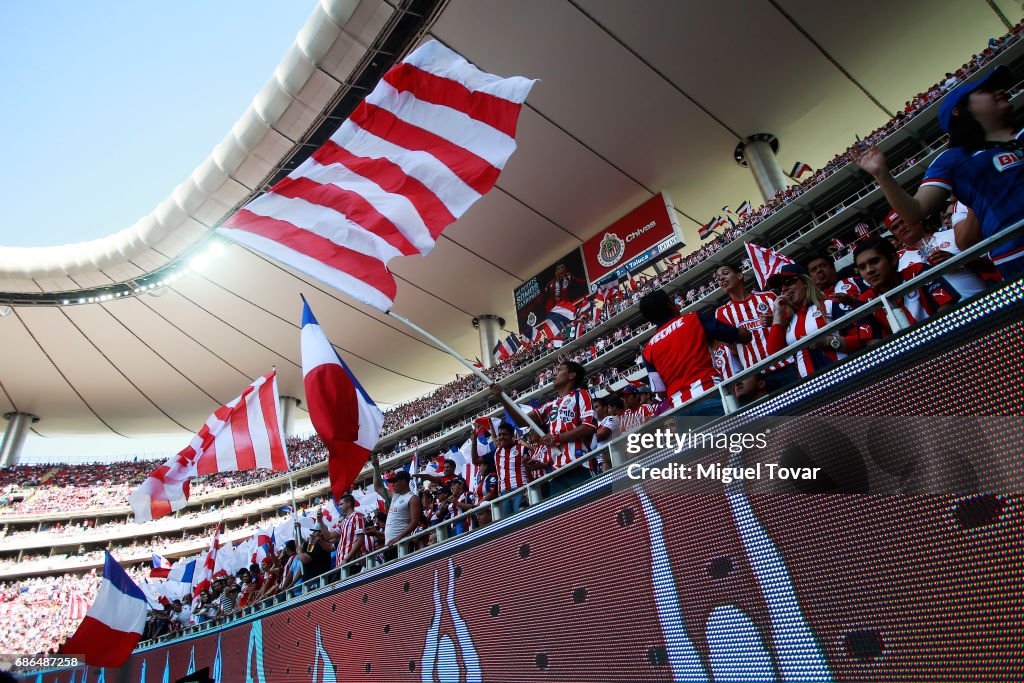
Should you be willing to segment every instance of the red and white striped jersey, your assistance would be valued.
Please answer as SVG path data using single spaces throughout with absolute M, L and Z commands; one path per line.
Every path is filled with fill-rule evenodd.
M 355 512 L 344 518 L 339 531 L 340 533 L 336 557 L 336 566 L 341 566 L 345 562 L 344 558 L 352 551 L 358 534 L 363 533 L 365 526 L 363 515 Z M 364 537 L 364 544 L 366 543 L 365 536 Z
M 979 276 L 965 267 L 960 267 L 946 272 L 943 276 L 957 291 L 960 295 L 966 298 L 971 298 L 985 291 L 985 284 Z M 930 241 L 930 249 L 944 251 L 954 255 L 958 254 L 962 251 L 956 246 L 954 230 L 950 229 L 936 232 L 932 235 Z M 898 268 L 902 271 L 913 263 L 926 263 L 917 249 L 903 249 L 898 252 L 899 258 Z
M 641 426 L 652 417 L 653 417 L 656 411 L 655 407 L 648 404 L 642 404 L 635 410 L 623 410 L 619 417 L 619 426 L 622 433 L 630 431 Z
M 775 294 L 768 292 L 753 292 L 743 301 L 730 301 L 716 309 L 716 317 L 719 321 L 750 332 L 752 336 L 751 342 L 745 344 L 737 343 L 735 347 L 743 368 L 748 368 L 768 357 L 767 346 L 768 328 L 762 324 L 761 317 L 772 313 Z
M 525 463 L 525 459 L 531 457 L 530 450 L 521 448 L 517 443 L 508 448 L 500 447 L 494 452 L 496 474 L 498 479 L 500 493 L 513 490 L 525 485 L 527 481 Z
M 836 319 L 846 314 L 850 309 L 830 299 L 823 301 L 824 315 L 817 306 L 806 306 L 794 313 L 785 329 L 784 343 L 782 339 L 782 325 L 772 326 L 770 337 L 770 347 L 774 353 L 812 334 Z M 797 352 L 794 356 L 800 376 L 807 377 L 823 366 L 829 365 L 845 358 L 847 354 L 831 349 L 825 350 L 806 348 Z
M 713 365 L 718 375 L 723 379 L 727 379 L 740 372 L 744 369 L 734 350 L 733 345 L 720 342 L 714 342 L 711 353 Z
M 940 277 L 906 294 L 899 303 L 898 308 L 903 311 L 911 325 L 921 321 L 935 314 L 939 307 L 960 301 L 961 295 L 944 277 Z M 928 268 L 923 263 L 913 263 L 900 271 L 901 281 L 907 282 Z M 864 301 L 871 301 L 880 295 L 874 288 L 870 288 L 859 297 Z M 886 319 L 884 309 L 879 309 L 874 312 L 876 317 L 886 330 L 889 330 L 888 320 Z
M 565 395 L 554 399 L 535 409 L 540 418 L 548 424 L 548 434 L 557 435 L 569 432 L 583 425 L 589 425 L 596 430 L 597 424 L 590 394 L 585 390 L 579 389 Z M 590 435 L 565 444 L 557 444 L 551 448 L 555 468 L 562 467 L 589 451 Z
M 554 462 L 549 448 L 545 445 L 540 445 L 532 451 L 532 460 L 543 463 L 549 470 L 552 467 Z M 541 470 L 527 469 L 527 480 L 532 481 L 545 475 L 547 473 Z

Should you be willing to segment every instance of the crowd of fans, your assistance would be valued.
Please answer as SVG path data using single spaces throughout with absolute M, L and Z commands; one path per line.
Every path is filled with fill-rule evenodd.
M 720 268 L 706 281 L 671 299 L 660 289 L 684 271 L 708 259 L 776 211 L 850 162 L 861 163 L 863 145 L 840 153 L 801 184 L 786 189 L 727 231 L 687 256 L 666 262 L 665 271 L 636 283 L 618 299 L 610 302 L 598 321 L 584 324 L 581 333 L 638 302 L 648 324 L 621 327 L 568 354 L 558 355 L 556 364 L 540 372 L 535 382 L 515 393 L 515 398 L 549 385 L 558 397 L 535 410 L 544 419 L 552 409 L 559 413 L 549 424 L 558 426 L 544 438 L 528 438 L 503 425 L 495 433 L 479 434 L 492 444 L 490 458 L 474 445 L 472 464 L 457 472 L 453 461 L 437 473 L 410 477 L 403 469 L 392 474 L 388 491 L 381 476 L 374 478 L 383 497 L 390 499 L 389 513 L 361 512 L 342 500 L 343 526 L 335 532 L 322 520 L 306 542 L 287 542 L 260 563 L 214 582 L 193 607 L 188 599 L 153 612 L 146 635 L 152 636 L 223 616 L 262 599 L 287 592 L 348 559 L 385 548 L 418 531 L 444 529 L 448 536 L 490 523 L 487 509 L 454 523 L 453 518 L 577 458 L 586 448 L 562 461 L 569 448 L 557 435 L 580 440 L 578 428 L 585 423 L 589 445 L 598 445 L 639 426 L 672 404 L 672 389 L 652 384 L 669 378 L 651 375 L 652 386 L 630 381 L 618 394 L 608 389 L 632 367 L 604 367 L 586 375 L 581 366 L 671 318 L 658 317 L 712 294 L 728 294 L 727 302 L 708 313 L 723 324 L 729 323 L 729 303 L 743 302 L 751 294 Z M 915 275 L 927 264 L 949 257 L 934 249 L 913 259 L 916 244 L 901 243 L 901 228 L 890 215 L 893 235 L 882 238 L 863 234 L 852 246 L 855 272 L 820 274 L 813 263 L 824 258 L 820 253 L 779 273 L 765 294 L 774 335 L 761 353 L 791 345 L 792 322 L 817 308 L 826 322 L 844 312 L 826 302 L 857 305 L 894 287 L 907 259 Z M 66 465 L 20 466 L 0 471 L 3 512 L 67 511 L 69 504 L 87 506 L 123 505 L 127 494 L 154 467 L 151 461 L 78 468 Z M 73 596 L 92 600 L 99 581 L 93 572 L 0 584 L 0 649 L 50 652 L 77 626 L 67 618 Z M 912 98 L 902 112 L 864 139 L 869 146 L 893 133 L 988 62 L 1021 36 L 1021 24 L 1005 37 L 991 41 L 987 49 L 927 91 Z M 804 377 L 891 333 L 884 319 L 867 320 L 791 361 Z M 386 413 L 384 434 L 403 429 L 488 387 L 469 375 Z M 918 302 L 899 305 L 913 322 L 940 312 L 953 301 L 951 278 L 919 291 Z M 486 372 L 496 383 L 556 350 L 553 342 L 521 352 Z M 735 397 L 743 404 L 765 395 L 786 371 L 784 365 L 735 386 Z M 275 473 L 246 472 L 206 478 L 199 491 L 260 482 Z M 290 447 L 294 467 L 322 460 L 326 451 L 314 436 Z M 118 553 L 148 552 L 156 545 L 210 534 L 204 529 L 118 546 Z M 580 471 L 585 478 L 610 465 L 591 458 Z M 438 433 L 417 435 L 396 445 L 398 451 L 428 440 Z M 751 361 L 718 363 L 714 367 L 728 376 Z M 729 345 L 752 344 L 752 334 L 731 336 Z M 659 364 L 648 346 L 642 359 L 650 370 Z M 576 401 L 571 421 L 561 424 L 568 400 Z M 50 530 L 65 531 L 92 528 L 85 523 Z M 137 581 L 145 576 L 143 567 L 129 569 Z M 436 532 L 416 542 L 422 546 L 436 540 Z M 520 496 L 509 501 L 516 509 L 527 504 Z M 742 264 L 729 264 L 724 269 L 740 273 Z M 45 555 L 24 554 L 23 562 Z M 886 273 L 878 274 L 888 260 L 892 265 Z
M 21 464 L 0 470 L 0 487 L 5 491 L 6 503 L 0 503 L 0 522 L 4 516 L 54 513 L 59 512 L 101 510 L 127 507 L 128 497 L 155 468 L 162 464 L 162 460 L 134 460 L 107 464 Z M 262 482 L 280 476 L 280 472 L 263 469 L 213 474 L 194 478 L 191 482 L 191 493 L 193 497 Z M 288 452 L 290 468 L 294 470 L 320 462 L 326 457 L 326 448 L 317 437 L 293 437 L 288 439 Z M 82 521 L 81 526 L 93 526 L 92 521 Z

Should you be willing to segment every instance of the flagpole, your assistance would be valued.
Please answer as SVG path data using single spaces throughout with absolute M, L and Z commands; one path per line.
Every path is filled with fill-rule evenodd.
M 488 386 L 496 382 L 474 366 L 449 346 L 411 321 L 389 310 L 385 313 L 415 331 L 422 336 L 435 344 L 460 362 Z M 503 390 L 501 396 L 512 410 L 518 416 L 539 436 L 546 435 L 534 422 Z

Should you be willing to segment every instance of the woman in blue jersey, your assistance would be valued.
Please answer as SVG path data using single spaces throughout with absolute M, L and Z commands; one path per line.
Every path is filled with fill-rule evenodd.
M 875 178 L 892 207 L 906 222 L 919 222 L 942 209 L 951 194 L 974 211 L 978 221 L 965 221 L 955 227 L 957 246 L 964 249 L 1015 224 L 1024 219 L 1024 130 L 1015 129 L 1013 109 L 1006 92 L 1013 82 L 1010 69 L 1000 65 L 978 81 L 964 84 L 950 92 L 942 103 L 939 114 L 939 124 L 950 136 L 949 147 L 937 157 L 929 167 L 917 192 L 913 196 L 905 191 L 894 178 L 882 153 L 875 148 L 855 150 L 854 157 L 857 164 Z M 1005 279 L 1017 278 L 1024 274 L 1024 232 L 1017 237 L 994 248 L 990 255 Z

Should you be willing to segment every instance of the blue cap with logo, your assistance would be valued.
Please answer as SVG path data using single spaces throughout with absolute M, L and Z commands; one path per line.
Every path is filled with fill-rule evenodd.
M 971 93 L 985 86 L 998 88 L 1011 86 L 1012 74 L 1009 68 L 1003 64 L 995 68 L 979 80 L 963 84 L 950 91 L 943 100 L 939 111 L 938 118 L 941 127 L 944 131 L 949 132 L 953 111 L 964 102 Z

